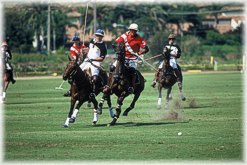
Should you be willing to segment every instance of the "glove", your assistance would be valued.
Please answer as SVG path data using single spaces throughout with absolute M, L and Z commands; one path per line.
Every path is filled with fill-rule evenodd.
M 143 55 L 139 55 L 138 58 L 138 64 L 140 64 L 140 65 L 144 63 L 144 60 Z
M 163 49 L 163 55 L 165 56 L 169 56 L 170 55 L 170 51 L 172 51 L 166 47 Z

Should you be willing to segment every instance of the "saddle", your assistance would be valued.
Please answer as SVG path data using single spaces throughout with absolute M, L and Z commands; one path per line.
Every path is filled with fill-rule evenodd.
M 100 83 L 101 88 L 102 87 L 107 84 L 107 75 L 105 71 L 100 69 L 98 77 L 98 81 L 96 82 Z M 92 75 L 90 67 L 89 69 L 84 70 L 85 73 L 89 79 L 90 81 L 92 79 Z

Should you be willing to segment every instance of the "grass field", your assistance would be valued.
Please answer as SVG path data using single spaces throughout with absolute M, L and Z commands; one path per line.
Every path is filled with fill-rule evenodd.
M 184 161 L 194 161 L 241 162 L 243 159 L 243 114 L 242 110 L 243 98 L 242 73 L 219 73 L 215 74 L 209 73 L 201 74 L 184 74 L 184 93 L 187 98 L 186 102 L 181 102 L 178 98 L 177 84 L 173 89 L 173 99 L 171 103 L 170 110 L 165 110 L 163 105 L 161 110 L 156 110 L 157 96 L 157 90 L 150 87 L 153 76 L 148 74 L 144 76 L 147 80 L 145 89 L 136 105 L 135 109 L 131 111 L 127 117 L 121 116 L 116 126 L 109 127 L 105 126 L 111 121 L 107 108 L 103 112 L 99 119 L 98 126 L 92 126 L 92 110 L 84 105 L 81 108 L 76 123 L 72 124 L 66 129 L 62 127 L 68 113 L 69 103 L 69 99 L 61 96 L 69 87 L 67 83 L 63 86 L 66 90 L 54 90 L 62 82 L 61 78 L 40 79 L 26 80 L 18 80 L 15 85 L 10 84 L 7 96 L 7 100 L 4 113 L 5 125 L 4 145 L 5 143 L 4 161 L 49 161 L 53 160 L 68 161 L 88 161 L 92 160 L 105 161 L 115 161 L 119 160 L 124 161 L 162 161 L 160 162 L 173 161 L 177 162 Z M 132 96 L 125 100 L 123 110 L 129 106 Z M 178 118 L 172 116 L 172 112 L 177 112 Z M 112 98 L 114 107 L 116 103 L 115 95 Z M 178 136 L 178 132 L 182 132 L 182 136 Z

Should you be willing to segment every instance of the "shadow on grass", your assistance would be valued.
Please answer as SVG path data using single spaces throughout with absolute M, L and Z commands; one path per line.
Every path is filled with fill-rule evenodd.
M 197 109 L 206 108 L 210 108 L 214 106 L 197 106 L 193 107 L 187 106 L 189 107 L 184 107 L 181 109 Z
M 189 123 L 189 121 L 175 121 L 171 122 L 161 122 L 145 123 L 136 123 L 132 122 L 120 123 L 115 123 L 117 124 L 113 126 L 120 126 L 129 127 L 133 127 L 138 126 L 136 127 L 143 126 L 148 126 L 163 125 L 171 124 L 184 123 Z M 92 127 L 105 127 L 109 124 L 98 124 L 96 125 Z M 109 127 L 114 127 L 112 126 L 111 126 Z

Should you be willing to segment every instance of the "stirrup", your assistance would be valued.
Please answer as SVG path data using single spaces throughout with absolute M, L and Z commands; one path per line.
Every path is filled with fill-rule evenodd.
M 93 93 L 90 93 L 89 97 L 92 98 L 96 97 L 95 93 L 91 92 Z
M 134 88 L 133 87 L 129 87 L 128 90 L 128 92 L 132 94 L 133 92 L 134 94 Z
M 154 80 L 151 86 L 151 87 L 155 88 L 156 84 L 156 80 L 155 82 Z

